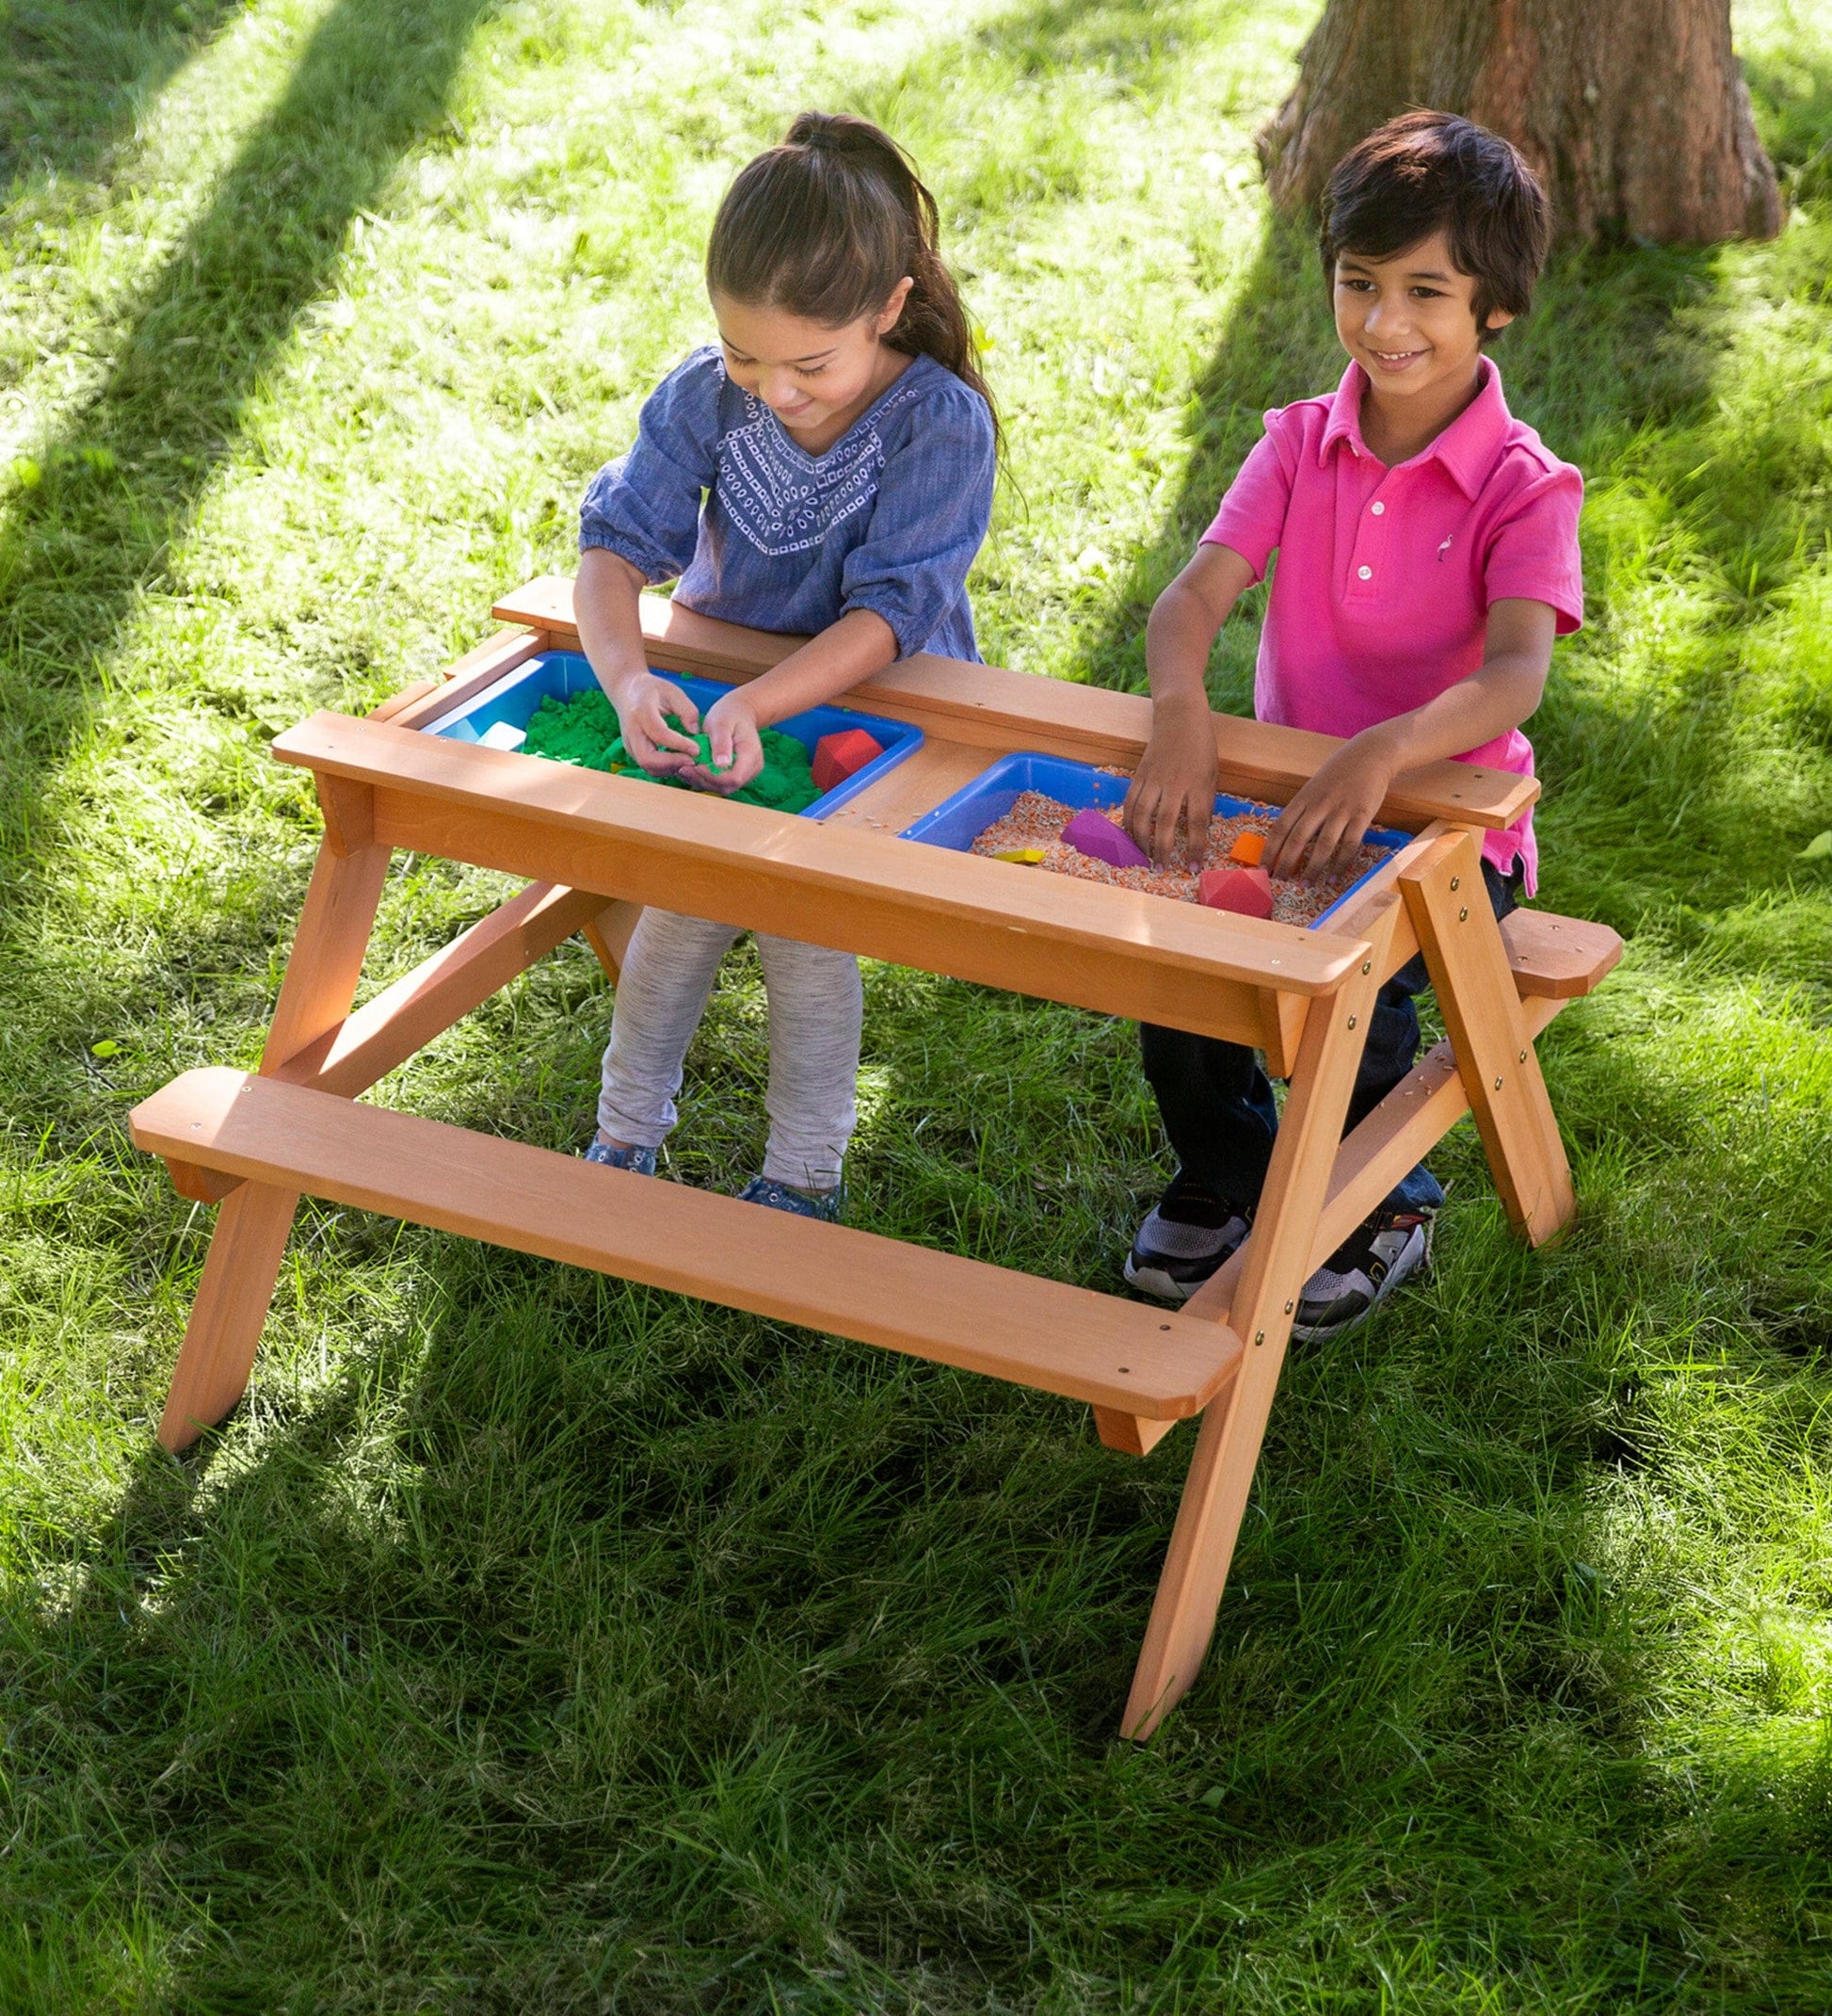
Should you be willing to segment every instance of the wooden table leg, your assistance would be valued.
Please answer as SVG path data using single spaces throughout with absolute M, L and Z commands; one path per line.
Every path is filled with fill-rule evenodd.
M 1439 844 L 1422 862 L 1400 874 L 1400 886 L 1427 966 L 1459 1072 L 1496 1183 L 1514 1228 L 1535 1247 L 1559 1234 L 1574 1216 L 1575 1201 L 1567 1161 L 1502 936 L 1485 888 L 1478 838 L 1467 831 Z
M 236 1406 L 246 1389 L 299 1197 L 297 1192 L 245 1181 L 220 1204 L 202 1275 L 160 1421 L 158 1439 L 167 1450 L 177 1453 Z
M 614 987 L 619 983 L 621 964 L 632 934 L 642 913 L 643 905 L 625 901 L 614 901 L 595 918 L 582 927 L 582 934 Z
M 241 1184 L 220 1206 L 202 1276 L 162 1415 L 158 1440 L 175 1453 L 226 1415 L 245 1392 L 297 1202 L 297 1192 L 251 1182 Z M 342 1021 L 352 1006 L 392 851 L 372 842 L 343 852 L 328 833 L 316 863 L 262 1061 L 267 1074 Z
M 1191 1685 L 1207 1651 L 1278 1382 L 1297 1298 L 1309 1272 L 1310 1250 L 1330 1180 L 1399 903 L 1395 895 L 1364 927 L 1372 955 L 1331 998 L 1315 1000 L 1309 1013 L 1253 1233 L 1236 1259 L 1185 1305 L 1188 1313 L 1228 1319 L 1246 1348 L 1241 1371 L 1227 1397 L 1205 1411 L 1122 1723 L 1122 1733 L 1137 1740 L 1149 1736 Z

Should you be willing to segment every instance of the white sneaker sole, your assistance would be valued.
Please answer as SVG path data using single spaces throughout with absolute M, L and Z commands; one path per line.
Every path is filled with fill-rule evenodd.
M 1123 1267 L 1124 1279 L 1130 1286 L 1168 1304 L 1181 1305 L 1202 1285 L 1201 1282 L 1180 1283 L 1162 1268 L 1149 1266 L 1138 1266 L 1130 1252 Z
M 1430 1249 L 1426 1227 L 1418 1226 L 1406 1246 L 1378 1284 L 1369 1282 L 1374 1297 L 1365 1309 L 1342 1323 L 1330 1325 L 1310 1325 L 1294 1321 L 1292 1335 L 1304 1342 L 1325 1341 L 1344 1335 L 1367 1322 L 1395 1290 L 1422 1270 L 1428 1260 Z

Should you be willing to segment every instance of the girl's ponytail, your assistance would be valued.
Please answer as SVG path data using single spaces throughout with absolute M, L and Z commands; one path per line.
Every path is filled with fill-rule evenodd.
M 835 328 L 879 310 L 906 274 L 913 282 L 898 323 L 883 339 L 892 349 L 932 357 L 986 399 L 997 432 L 997 411 L 978 363 L 972 330 L 956 283 L 940 255 L 938 205 L 902 149 L 875 124 L 850 115 L 804 112 L 794 121 L 782 143 L 753 159 L 732 182 L 715 218 L 706 255 L 708 290 L 737 301 L 775 307 Z

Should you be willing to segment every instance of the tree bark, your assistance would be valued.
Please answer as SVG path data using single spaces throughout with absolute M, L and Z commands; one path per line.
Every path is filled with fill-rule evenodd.
M 1747 87 L 1732 52 L 1728 0 L 1332 0 L 1303 50 L 1297 85 L 1258 140 L 1274 202 L 1288 213 L 1313 205 L 1341 154 L 1387 119 L 1414 105 L 1459 113 L 1506 137 L 1519 147 L 1545 183 L 1561 235 L 1587 237 L 1613 231 L 1671 243 L 1707 243 L 1732 236 L 1770 237 L 1779 231 L 1783 214 L 1775 173 L 1756 134 Z

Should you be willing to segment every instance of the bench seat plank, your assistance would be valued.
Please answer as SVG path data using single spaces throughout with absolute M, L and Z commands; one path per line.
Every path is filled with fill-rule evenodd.
M 1226 1326 L 672 1184 L 588 1165 L 569 1156 L 217 1066 L 185 1073 L 133 1110 L 135 1144 L 163 1156 L 680 1292 L 1150 1419 L 1179 1419 L 1199 1412 L 1233 1377 L 1241 1346 Z
M 1565 1001 L 1583 997 L 1594 990 L 1621 959 L 1624 947 L 1621 936 L 1607 925 L 1523 908 L 1502 919 L 1501 929 L 1517 991 L 1522 997 Z

